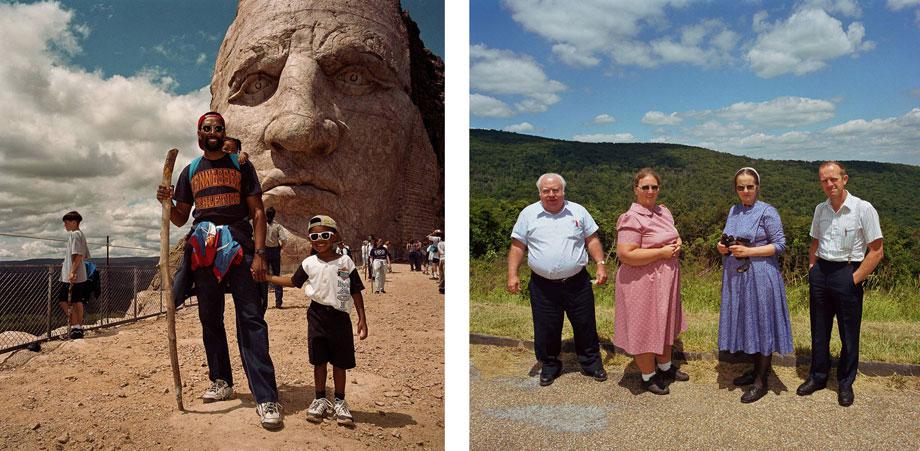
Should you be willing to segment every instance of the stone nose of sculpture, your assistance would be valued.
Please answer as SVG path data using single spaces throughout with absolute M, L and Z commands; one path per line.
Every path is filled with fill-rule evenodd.
M 277 96 L 281 102 L 281 108 L 265 130 L 265 139 L 270 148 L 279 152 L 304 152 L 315 155 L 328 155 L 336 150 L 343 131 L 337 119 L 332 94 L 334 87 L 315 61 L 309 58 L 291 55 L 279 80 Z

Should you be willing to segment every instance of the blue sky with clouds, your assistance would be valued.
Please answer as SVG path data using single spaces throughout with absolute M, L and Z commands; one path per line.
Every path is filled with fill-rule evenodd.
M 920 165 L 920 0 L 889 0 L 862 2 L 852 0 L 758 1 L 650 0 L 641 2 L 613 0 L 513 0 L 493 1 L 473 0 L 470 13 L 470 127 L 491 128 L 562 139 L 595 142 L 675 142 L 763 158 L 807 160 L 829 159 L 886 161 Z
M 0 0 L 0 133 L 0 233 L 58 238 L 63 235 L 62 215 L 77 208 L 85 218 L 83 226 L 91 242 L 104 242 L 107 234 L 115 245 L 158 249 L 160 207 L 154 196 L 167 148 L 180 148 L 177 169 L 199 154 L 193 126 L 199 115 L 209 109 L 209 87 L 216 54 L 236 10 L 236 1 L 210 1 L 164 0 L 150 1 L 82 0 L 13 2 Z M 441 56 L 444 52 L 444 5 L 442 1 L 405 0 L 401 2 L 418 24 L 426 46 Z M 0 236 L 0 261 L 62 256 L 59 243 Z M 130 249 L 113 249 L 113 256 L 152 254 Z M 90 246 L 93 255 L 104 255 L 104 247 Z M 175 227 L 171 237 L 179 237 Z

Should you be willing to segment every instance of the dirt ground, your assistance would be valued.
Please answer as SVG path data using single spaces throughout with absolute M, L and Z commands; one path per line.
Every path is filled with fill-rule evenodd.
M 574 354 L 562 354 L 565 367 L 563 375 L 548 387 L 539 387 L 533 352 L 523 348 L 471 345 L 470 378 L 470 448 L 474 450 L 513 449 L 803 449 L 828 448 L 877 449 L 920 449 L 920 377 L 895 376 L 877 377 L 859 375 L 854 385 L 855 403 L 847 408 L 837 405 L 836 383 L 832 380 L 828 388 L 806 397 L 797 396 L 794 391 L 807 375 L 807 367 L 775 367 L 769 383 L 770 393 L 754 404 L 740 404 L 741 389 L 732 385 L 731 380 L 750 367 L 744 364 L 730 364 L 713 361 L 692 361 L 684 363 L 682 369 L 690 375 L 690 381 L 671 384 L 669 395 L 659 396 L 640 390 L 638 371 L 626 356 L 604 355 L 609 379 L 601 383 L 580 374 Z
M 24 350 L 0 355 L 0 412 L 0 449 L 264 449 L 265 445 L 275 449 L 444 449 L 444 322 L 443 295 L 438 294 L 436 282 L 398 263 L 387 279 L 386 294 L 374 294 L 368 282 L 364 293 L 370 337 L 363 341 L 356 340 L 357 368 L 348 372 L 347 398 L 357 426 L 348 429 L 328 420 L 319 426 L 306 421 L 306 409 L 314 397 L 312 367 L 308 362 L 306 342 L 306 310 L 308 302 L 301 290 L 285 289 L 284 309 L 269 308 L 266 315 L 280 398 L 285 414 L 284 428 L 271 432 L 261 427 L 242 367 L 235 338 L 235 318 L 232 300 L 227 296 L 226 324 L 234 373 L 234 399 L 204 405 L 199 397 L 209 385 L 197 308 L 181 309 L 177 315 L 177 337 L 186 413 L 177 411 L 168 356 L 165 317 L 145 320 L 134 324 L 88 332 L 83 340 L 45 342 L 39 354 Z

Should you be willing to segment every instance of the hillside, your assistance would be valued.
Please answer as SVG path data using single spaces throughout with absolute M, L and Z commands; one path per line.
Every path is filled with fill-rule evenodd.
M 624 143 L 620 144 L 572 142 L 490 130 L 470 130 L 470 166 L 471 252 L 474 257 L 504 252 L 508 244 L 508 236 L 518 213 L 523 206 L 538 200 L 535 181 L 544 172 L 560 172 L 567 180 L 566 197 L 587 207 L 601 227 L 601 235 L 606 247 L 612 246 L 617 216 L 628 209 L 633 199 L 631 180 L 637 169 L 647 166 L 654 168 L 662 177 L 662 192 L 659 199 L 671 209 L 687 248 L 688 258 L 713 262 L 719 259 L 710 245 L 719 234 L 730 206 L 736 202 L 732 178 L 738 167 L 749 166 L 756 168 L 763 178 L 761 199 L 774 205 L 781 213 L 790 250 L 785 266 L 788 271 L 800 269 L 809 241 L 808 232 L 815 205 L 826 199 L 817 181 L 818 161 L 794 161 L 755 159 L 679 144 Z M 920 210 L 912 206 L 914 186 L 920 185 L 920 167 L 898 164 L 843 160 L 851 179 L 846 187 L 859 197 L 871 202 L 879 212 L 885 237 L 886 259 L 885 280 L 916 280 L 920 270 L 920 263 L 913 257 L 920 248 Z

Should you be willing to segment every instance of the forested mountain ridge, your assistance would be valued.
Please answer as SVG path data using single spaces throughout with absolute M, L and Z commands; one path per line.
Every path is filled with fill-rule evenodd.
M 490 130 L 470 130 L 471 252 L 474 257 L 506 250 L 511 229 L 521 208 L 538 200 L 535 181 L 544 172 L 559 172 L 567 181 L 566 198 L 586 206 L 600 226 L 606 249 L 612 246 L 617 217 L 628 209 L 633 199 L 632 178 L 637 170 L 646 166 L 654 168 L 662 177 L 662 190 L 659 200 L 673 212 L 678 229 L 688 246 L 689 258 L 718 259 L 710 244 L 721 232 L 729 207 L 738 201 L 733 188 L 733 174 L 741 167 L 752 166 L 762 175 L 760 199 L 775 206 L 781 214 L 791 254 L 785 266 L 790 269 L 800 267 L 810 239 L 808 233 L 815 206 L 826 199 L 817 178 L 818 161 L 765 160 L 729 154 L 698 147 L 660 143 L 590 143 L 572 142 Z M 920 210 L 917 206 L 916 186 L 920 186 L 920 167 L 901 164 L 843 160 L 850 178 L 847 189 L 853 194 L 872 203 L 879 213 L 886 240 L 886 259 L 895 266 L 887 276 L 916 280 L 920 268 L 915 251 L 920 250 Z

